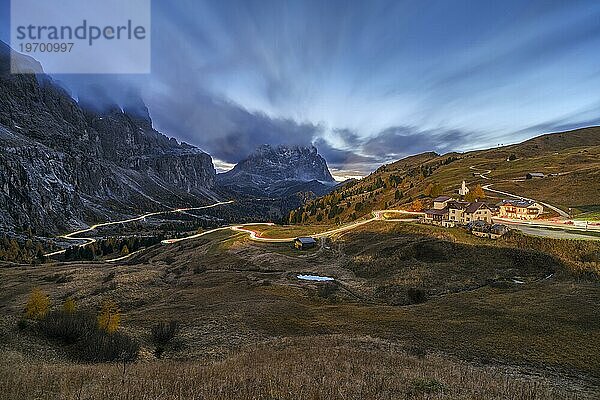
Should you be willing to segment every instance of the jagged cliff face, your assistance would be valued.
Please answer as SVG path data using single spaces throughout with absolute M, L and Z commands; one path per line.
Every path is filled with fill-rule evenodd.
M 218 176 L 218 182 L 232 190 L 248 194 L 272 196 L 288 196 L 296 193 L 309 191 L 321 195 L 328 192 L 336 183 L 327 167 L 326 161 L 318 153 L 315 147 L 285 146 L 273 147 L 269 145 L 263 145 L 246 159 L 238 163 L 232 170 Z
M 137 101 L 122 109 L 116 106 L 99 110 L 80 105 L 46 75 L 10 75 L 9 47 L 0 42 L 0 225 L 5 229 L 22 229 L 29 226 L 41 233 L 57 233 L 95 221 L 138 212 L 187 205 L 206 204 L 214 199 L 215 172 L 211 157 L 198 149 L 169 138 L 153 129 L 151 120 L 143 103 Z M 23 55 L 23 61 L 36 67 L 35 61 Z
M 256 150 L 250 157 L 238 164 L 233 170 L 234 172 L 241 171 L 275 181 L 288 180 L 310 181 L 314 180 L 326 182 L 333 182 L 334 180 L 329 171 L 326 162 L 317 152 L 316 147 L 284 146 L 273 147 L 269 145 L 263 145 Z

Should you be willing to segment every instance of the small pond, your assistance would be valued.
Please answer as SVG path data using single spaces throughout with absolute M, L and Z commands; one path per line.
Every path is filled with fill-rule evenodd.
M 302 280 L 315 281 L 332 281 L 335 279 L 334 278 L 322 276 L 312 275 L 297 275 L 297 278 Z

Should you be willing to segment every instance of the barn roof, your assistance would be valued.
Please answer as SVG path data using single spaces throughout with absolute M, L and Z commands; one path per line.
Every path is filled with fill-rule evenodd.
M 314 238 L 310 237 L 299 237 L 294 240 L 301 242 L 303 244 L 315 244 L 316 242 L 316 240 Z
M 461 201 L 456 201 L 456 200 L 448 203 L 448 208 L 451 209 L 464 209 L 470 204 L 469 202 Z

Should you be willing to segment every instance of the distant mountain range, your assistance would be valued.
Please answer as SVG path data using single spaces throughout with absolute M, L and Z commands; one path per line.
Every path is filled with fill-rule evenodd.
M 247 158 L 241 161 L 231 170 L 217 176 L 218 184 L 232 191 L 254 196 L 273 197 L 287 197 L 299 192 L 311 192 L 319 196 L 328 193 L 337 185 L 328 168 L 325 159 L 319 155 L 315 147 L 283 146 L 273 147 L 269 145 L 263 145 Z
M 210 155 L 193 146 L 169 138 L 154 129 L 147 109 L 141 99 L 133 97 L 124 105 L 104 104 L 99 108 L 97 99 L 83 97 L 78 103 L 48 76 L 42 73 L 41 65 L 31 57 L 15 53 L 18 62 L 38 74 L 14 75 L 10 73 L 10 48 L 0 41 L 0 227 L 6 232 L 30 229 L 39 234 L 54 234 L 67 231 L 96 222 L 167 208 L 208 204 L 220 199 L 242 196 L 263 196 L 289 199 L 277 202 L 280 215 L 311 197 L 326 193 L 336 185 L 324 160 L 314 148 L 264 146 L 229 172 L 217 177 Z

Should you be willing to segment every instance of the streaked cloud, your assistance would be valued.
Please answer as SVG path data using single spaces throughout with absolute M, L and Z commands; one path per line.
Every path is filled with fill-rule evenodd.
M 262 143 L 315 144 L 335 170 L 347 175 L 369 172 L 382 162 L 428 150 L 440 152 L 470 150 L 518 141 L 549 131 L 600 123 L 600 113 L 600 1 L 432 1 L 428 2 L 381 0 L 365 2 L 298 0 L 191 1 L 183 0 L 175 2 L 153 1 L 152 18 L 152 74 L 145 76 L 55 76 L 77 96 L 91 84 L 100 85 L 115 103 L 121 104 L 133 93 L 145 99 L 157 129 L 198 146 L 225 163 L 235 163 Z M 0 38 L 7 41 L 7 27 L 0 28 Z M 8 10 L 6 0 L 2 0 L 2 10 Z M 98 96 L 98 101 L 107 102 L 106 97 Z

